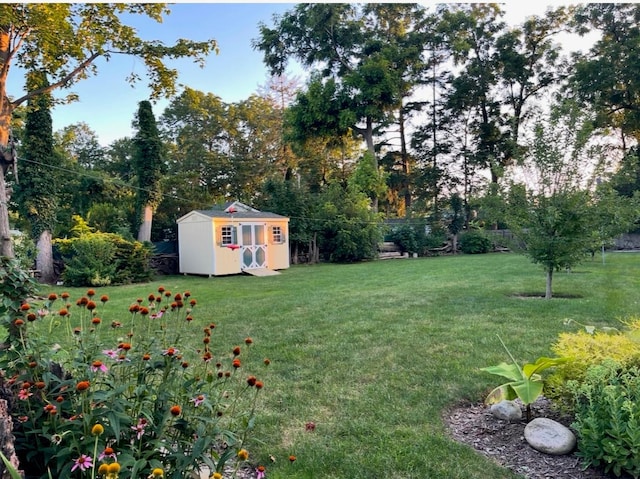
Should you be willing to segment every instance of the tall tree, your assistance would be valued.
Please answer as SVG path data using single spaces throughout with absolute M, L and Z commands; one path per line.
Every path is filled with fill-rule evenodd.
M 133 141 L 134 149 L 133 162 L 137 178 L 137 192 L 136 215 L 139 224 L 138 241 L 151 241 L 151 231 L 154 211 L 157 207 L 162 197 L 161 184 L 161 179 L 166 168 L 164 161 L 163 146 L 150 101 L 141 101 L 133 124 L 137 131 Z
M 633 3 L 586 3 L 575 10 L 575 26 L 578 33 L 585 34 L 595 30 L 602 34 L 586 54 L 576 55 L 570 87 L 577 97 L 593 107 L 597 113 L 596 126 L 614 128 L 620 133 L 623 146 L 626 150 L 629 140 L 633 140 L 637 144 L 640 140 L 640 58 L 638 54 L 638 42 L 640 42 L 640 5 Z
M 59 169 L 61 161 L 54 149 L 51 112 L 52 99 L 50 94 L 44 93 L 29 99 L 21 151 L 23 170 L 20 181 L 15 187 L 15 199 L 18 203 L 21 213 L 31 226 L 31 234 L 37 246 L 36 267 L 40 272 L 40 282 L 51 284 L 56 279 L 53 265 L 52 236 L 55 226 L 59 200 L 58 195 L 58 187 L 61 177 Z M 30 91 L 46 88 L 48 82 L 46 73 L 39 71 L 29 73 L 27 84 Z
M 217 50 L 216 42 L 212 40 L 197 42 L 181 39 L 172 47 L 157 41 L 146 41 L 139 38 L 135 28 L 122 23 L 120 16 L 126 14 L 141 14 L 161 23 L 163 15 L 169 12 L 164 4 L 28 3 L 0 4 L 0 150 L 4 159 L 12 160 L 10 155 L 4 154 L 8 148 L 12 115 L 16 108 L 32 97 L 58 89 L 67 88 L 97 72 L 95 61 L 99 58 L 119 54 L 133 55 L 142 59 L 147 69 L 152 98 L 174 95 L 178 71 L 165 66 L 164 58 L 193 57 L 200 65 L 210 52 Z M 6 87 L 10 71 L 20 71 L 11 68 L 12 64 L 34 71 L 39 70 L 46 71 L 50 76 L 50 85 L 10 100 Z M 4 164 L 0 181 L 0 254 L 12 257 L 13 253 L 10 239 L 5 176 L 8 165 Z M 141 78 L 133 74 L 127 81 L 135 82 Z
M 323 129 L 335 128 L 335 134 L 342 135 L 346 129 L 353 131 L 361 136 L 377 165 L 376 136 L 380 129 L 389 123 L 393 110 L 399 106 L 403 91 L 407 87 L 402 81 L 402 76 L 405 71 L 405 63 L 392 54 L 396 52 L 384 39 L 381 30 L 389 27 L 396 28 L 394 15 L 387 15 L 389 9 L 342 3 L 338 4 L 300 4 L 276 20 L 275 28 L 269 28 L 263 23 L 260 27 L 260 38 L 253 46 L 263 52 L 265 64 L 270 68 L 272 74 L 282 74 L 289 59 L 298 59 L 303 65 L 316 68 L 317 72 L 308 90 L 320 90 L 326 102 L 313 101 L 310 97 L 298 104 L 307 123 L 316 127 L 325 120 L 329 122 Z M 402 9 L 421 8 L 414 5 L 394 6 L 396 14 Z M 371 203 L 377 209 L 377 197 Z

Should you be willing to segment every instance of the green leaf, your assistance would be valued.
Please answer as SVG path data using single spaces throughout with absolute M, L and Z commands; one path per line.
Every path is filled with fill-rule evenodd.
M 557 358 L 539 357 L 534 364 L 527 363 L 523 366 L 523 370 L 525 377 L 529 378 L 533 376 L 534 374 L 554 366 L 565 363 L 570 359 L 566 358 Z
M 21 479 L 20 475 L 16 469 L 10 462 L 2 452 L 0 452 L 0 457 L 11 477 L 11 479 Z
M 542 393 L 543 389 L 543 383 L 540 381 L 536 381 L 527 379 L 520 382 L 511 384 L 519 399 L 526 405 L 533 403 Z
M 481 368 L 482 371 L 488 372 L 491 374 L 498 375 L 516 381 L 523 379 L 525 377 L 521 369 L 515 364 L 510 364 L 503 362 L 496 366 Z
M 488 394 L 485 400 L 485 404 L 489 405 L 498 403 L 504 400 L 513 400 L 517 398 L 517 394 L 510 384 L 504 384 L 499 386 L 492 391 Z

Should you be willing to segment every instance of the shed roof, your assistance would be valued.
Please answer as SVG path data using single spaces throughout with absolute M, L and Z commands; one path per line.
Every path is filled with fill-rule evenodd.
M 275 213 L 267 212 L 263 212 L 237 201 L 225 203 L 224 205 L 217 205 L 207 210 L 195 210 L 179 219 L 178 222 L 182 219 L 194 212 L 207 217 L 214 218 L 252 219 L 288 219 L 287 217 Z

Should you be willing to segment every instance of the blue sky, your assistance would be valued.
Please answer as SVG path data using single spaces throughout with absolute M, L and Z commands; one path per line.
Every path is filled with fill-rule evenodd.
M 190 60 L 181 60 L 169 63 L 170 67 L 179 69 L 179 82 L 197 90 L 218 95 L 225 102 L 236 102 L 247 98 L 268 80 L 268 72 L 262 61 L 262 54 L 251 47 L 251 40 L 258 38 L 258 23 L 263 22 L 271 27 L 273 15 L 283 13 L 296 5 L 289 3 L 178 3 L 171 6 L 171 14 L 160 24 L 142 16 L 136 16 L 128 23 L 136 27 L 141 38 L 148 40 L 160 40 L 167 44 L 173 44 L 179 37 L 199 41 L 213 38 L 217 40 L 220 51 L 218 55 L 212 54 L 207 60 L 205 68 L 201 69 Z M 79 101 L 66 105 L 57 106 L 53 112 L 54 130 L 58 130 L 70 124 L 84 122 L 97 133 L 100 143 L 105 146 L 117 139 L 133 135 L 131 124 L 139 102 L 150 97 L 144 79 L 133 89 L 124 79 L 133 72 L 142 75 L 146 72 L 141 60 L 126 56 L 112 58 L 108 63 L 103 59 L 97 60 L 98 74 L 73 86 L 70 91 L 79 95 Z M 507 22 L 512 25 L 521 22 L 526 15 L 543 13 L 546 8 L 538 2 L 507 2 Z M 24 80 L 16 68 L 9 74 L 8 95 L 18 97 L 24 85 Z M 154 105 L 155 118 L 159 118 L 169 101 L 163 100 Z M 305 76 L 294 64 L 290 74 Z

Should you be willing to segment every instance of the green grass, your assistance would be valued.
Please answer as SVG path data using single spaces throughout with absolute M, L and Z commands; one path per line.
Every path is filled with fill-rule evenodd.
M 369 478 L 453 479 L 517 477 L 471 450 L 449 439 L 442 418 L 447 409 L 462 402 L 478 402 L 497 384 L 495 378 L 478 369 L 507 359 L 496 335 L 500 335 L 518 361 L 531 361 L 550 352 L 550 347 L 559 332 L 578 328 L 562 324 L 567 318 L 595 326 L 613 326 L 638 313 L 640 254 L 610 253 L 604 266 L 598 258 L 575 268 L 573 272 L 556 274 L 553 293 L 581 296 L 575 299 L 517 298 L 518 293 L 544 293 L 544 272 L 523 257 L 510 254 L 444 257 L 339 265 L 295 266 L 274 277 L 239 276 L 210 278 L 171 276 L 149 284 L 97 289 L 111 298 L 104 319 L 126 321 L 128 305 L 137 297 L 145 298 L 161 285 L 174 292 L 190 291 L 199 304 L 194 312 L 196 328 L 185 328 L 184 338 L 198 348 L 202 326 L 216 322 L 215 344 L 232 347 L 250 335 L 255 343 L 252 353 L 270 358 L 272 362 L 264 378 L 265 386 L 254 442 L 250 445 L 251 461 L 267 466 L 267 478 Z M 314 432 L 304 430 L 310 420 L 317 425 Z M 70 290 L 72 296 L 85 290 Z M 298 458 L 289 464 L 289 454 Z

